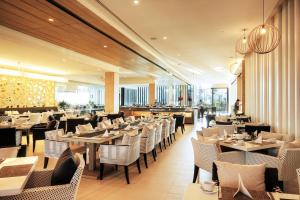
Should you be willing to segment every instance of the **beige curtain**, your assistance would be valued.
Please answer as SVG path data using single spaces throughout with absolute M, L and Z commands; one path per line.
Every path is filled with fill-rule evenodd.
M 261 55 L 253 53 L 245 57 L 245 88 L 246 86 L 245 95 L 246 99 L 245 112 L 252 117 L 253 121 L 268 123 L 273 127 L 271 131 L 285 133 L 300 139 L 300 62 L 299 58 L 300 54 L 300 0 L 286 0 L 278 9 L 278 11 L 269 23 L 273 24 L 278 27 L 282 35 L 281 43 L 274 51 L 268 54 Z

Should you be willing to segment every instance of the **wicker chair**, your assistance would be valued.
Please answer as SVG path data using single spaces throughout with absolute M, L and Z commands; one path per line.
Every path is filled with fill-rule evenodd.
M 195 183 L 198 176 L 199 168 L 211 173 L 212 171 L 213 162 L 217 160 L 225 161 L 233 163 L 242 163 L 243 161 L 242 157 L 238 154 L 240 153 L 235 151 L 229 152 L 221 153 L 215 143 L 207 143 L 201 142 L 195 138 L 191 138 L 192 146 L 193 146 L 194 158 L 194 170 L 193 183 Z
M 158 123 L 154 125 L 156 129 L 155 134 L 155 143 L 156 147 L 158 144 L 161 151 L 162 153 L 162 145 L 161 143 L 162 139 L 162 135 L 161 137 L 162 133 L 162 124 L 160 123 Z
M 162 141 L 164 145 L 164 146 L 166 150 L 166 141 L 167 139 L 170 146 L 170 121 L 166 119 L 163 119 L 162 122 Z
M 220 128 L 219 129 L 219 136 L 223 136 L 224 134 L 224 130 L 226 130 L 226 132 L 230 135 L 234 134 L 235 127 L 233 126 L 235 125 L 223 125 L 217 124 L 212 127 Z
M 51 179 L 53 171 L 51 170 L 33 171 L 24 189 L 21 194 L 12 196 L 0 197 L 0 200 L 38 200 L 75 200 L 76 198 L 79 185 L 84 168 L 84 160 L 80 154 L 74 154 L 80 161 L 77 169 L 73 176 L 72 181 L 68 184 L 51 186 Z
M 144 160 L 146 168 L 148 168 L 147 159 L 147 154 L 151 152 L 152 152 L 152 154 L 154 161 L 156 161 L 155 144 L 155 134 L 156 128 L 151 125 L 149 126 L 145 126 L 143 129 L 140 142 L 140 153 L 143 154 L 144 158 Z
M 136 162 L 139 173 L 141 173 L 140 165 L 139 161 L 140 153 L 140 135 L 138 134 L 138 130 L 135 130 L 135 136 L 127 136 L 123 135 L 126 137 L 129 137 L 127 144 L 115 145 L 100 145 L 99 151 L 100 163 L 100 180 L 103 180 L 104 164 L 106 164 L 119 165 L 124 166 L 126 180 L 128 184 L 130 183 L 129 178 L 128 170 L 128 166 L 133 163 Z
M 176 139 L 176 135 L 175 137 L 176 131 L 176 118 L 171 117 L 170 120 L 170 139 L 172 144 L 172 135 L 175 141 Z

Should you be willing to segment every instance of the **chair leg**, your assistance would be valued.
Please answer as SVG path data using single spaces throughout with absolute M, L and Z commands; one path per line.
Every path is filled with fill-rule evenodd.
M 46 169 L 48 164 L 49 158 L 48 157 L 44 157 L 44 169 Z
M 155 157 L 157 157 L 157 152 L 156 148 L 154 149 L 155 153 Z
M 36 141 L 37 140 L 33 139 L 33 154 L 35 151 Z
M 147 159 L 147 154 L 145 152 L 144 157 L 144 161 L 146 168 L 148 168 Z
M 115 165 L 115 170 L 118 171 L 118 165 Z
M 83 157 L 86 165 L 87 156 L 86 153 L 83 153 Z
M 165 138 L 163 139 L 164 147 L 166 150 L 166 143 Z
M 29 134 L 28 131 L 26 135 L 27 141 L 27 146 L 29 146 L 30 142 L 29 138 Z
M 156 160 L 155 149 L 153 149 L 152 151 L 152 155 L 155 162 Z
M 169 135 L 169 136 L 171 144 L 173 143 L 172 138 L 172 134 Z
M 167 140 L 170 147 L 170 136 L 168 136 Z
M 103 180 L 104 164 L 105 163 L 100 163 L 100 172 L 99 179 L 102 180 Z
M 194 170 L 193 183 L 195 183 L 198 175 L 199 169 L 199 167 L 195 165 L 194 166 Z
M 159 146 L 162 153 L 162 145 L 160 141 Z
M 128 170 L 128 166 L 124 166 L 125 174 L 126 180 L 128 185 L 129 184 L 130 184 Z
M 176 141 L 176 132 L 173 133 L 174 141 Z
M 140 172 L 141 174 L 140 162 L 139 161 L 139 157 L 136 161 L 137 166 L 139 174 Z
M 183 135 L 184 132 L 184 128 L 181 124 L 181 131 Z

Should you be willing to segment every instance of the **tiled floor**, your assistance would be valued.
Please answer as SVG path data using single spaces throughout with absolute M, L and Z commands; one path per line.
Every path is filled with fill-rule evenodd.
M 86 200 L 89 199 L 116 200 L 122 199 L 123 200 L 135 200 L 133 199 L 151 200 L 155 199 L 162 200 L 173 200 L 182 199 L 184 191 L 187 185 L 192 182 L 193 172 L 193 153 L 190 138 L 192 137 L 196 137 L 195 130 L 201 126 L 202 126 L 203 122 L 199 122 L 196 126 L 188 125 L 187 124 L 185 133 L 182 135 L 180 130 L 178 130 L 176 141 L 161 153 L 158 149 L 158 158 L 156 162 L 154 162 L 151 155 L 148 156 L 148 169 L 145 168 L 143 160 L 141 159 L 142 174 L 139 174 L 135 165 L 129 167 L 129 173 L 131 184 L 127 185 L 125 180 L 123 168 L 119 167 L 119 171 L 115 171 L 114 167 L 110 166 L 105 168 L 104 176 L 104 180 L 101 181 L 96 179 L 98 172 L 92 173 L 85 172 L 80 185 L 78 193 L 78 199 Z M 39 156 L 38 168 L 42 168 L 43 164 L 43 142 L 38 140 L 35 155 Z M 55 164 L 56 160 L 49 160 L 48 168 L 52 168 Z M 28 150 L 28 154 L 32 156 L 32 143 Z

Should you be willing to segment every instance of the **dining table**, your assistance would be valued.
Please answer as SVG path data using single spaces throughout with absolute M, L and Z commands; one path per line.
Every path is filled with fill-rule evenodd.
M 188 185 L 184 193 L 183 200 L 197 200 L 195 199 L 204 200 L 217 200 L 219 199 L 218 195 L 218 191 L 216 190 L 213 192 L 204 192 L 201 188 L 200 184 L 192 183 Z M 290 200 L 299 200 L 300 198 L 300 196 L 296 194 L 292 194 L 282 193 L 273 192 L 269 194 L 273 197 L 271 197 L 270 200 L 274 199 L 272 200 L 285 200 L 283 199 Z
M 9 158 L 5 159 L 0 165 L 0 196 L 8 196 L 20 194 L 23 190 L 31 174 L 35 168 L 38 160 L 38 156 L 31 156 L 31 157 Z
M 222 146 L 233 149 L 247 152 L 254 151 L 264 150 L 274 148 L 280 148 L 282 144 L 283 143 L 277 142 L 272 142 L 262 141 L 262 143 L 256 143 L 253 141 L 244 141 L 243 143 L 239 144 L 237 141 L 233 140 L 224 140 L 219 142 L 219 145 Z

